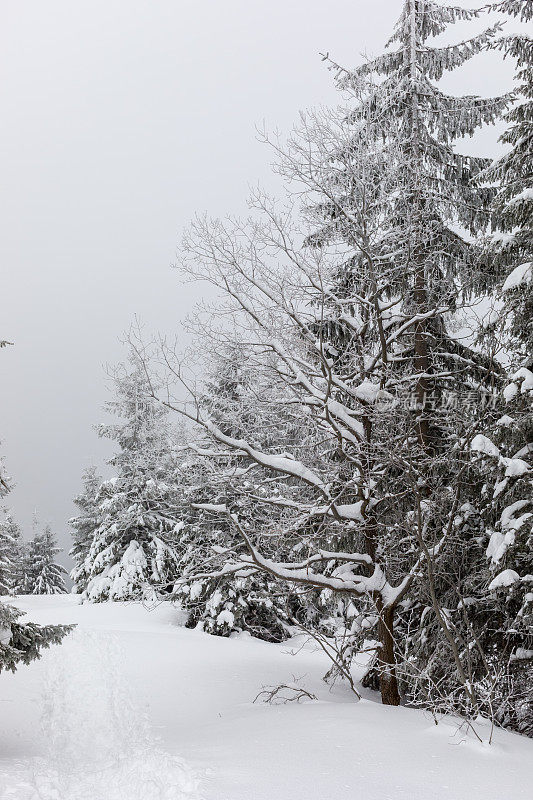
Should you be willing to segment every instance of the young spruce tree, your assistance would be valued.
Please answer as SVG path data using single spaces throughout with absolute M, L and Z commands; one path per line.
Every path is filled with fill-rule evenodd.
M 21 531 L 20 527 L 13 518 L 10 513 L 6 511 L 4 519 L 0 523 L 0 594 L 16 594 L 20 591 L 22 559 L 21 538 Z
M 177 595 L 189 613 L 188 626 L 198 626 L 210 633 L 224 636 L 243 631 L 268 641 L 281 641 L 287 637 L 295 623 L 316 624 L 318 592 L 300 596 L 296 586 L 282 586 L 266 572 L 254 573 L 248 576 L 197 574 L 205 571 L 205 564 L 222 569 L 229 552 L 243 551 L 243 542 L 227 519 L 212 511 L 213 504 L 230 506 L 249 519 L 249 525 L 265 524 L 253 512 L 253 495 L 258 492 L 271 495 L 277 489 L 271 478 L 268 487 L 263 486 L 260 476 L 249 467 L 245 458 L 231 451 L 221 454 L 212 449 L 209 438 L 189 440 L 186 458 L 180 466 L 180 518 L 184 524 L 179 534 Z M 272 429 L 258 409 L 256 398 L 272 396 L 276 387 L 258 384 L 256 371 L 247 365 L 253 354 L 243 358 L 243 351 L 231 348 L 217 348 L 216 355 L 209 359 L 209 379 L 202 399 L 213 423 L 231 437 L 252 437 L 263 447 L 268 447 L 269 441 L 282 435 L 286 444 L 293 446 L 303 432 L 296 419 L 278 415 Z M 292 537 L 271 536 L 270 555 L 279 557 L 283 551 L 288 558 L 291 548 L 300 545 L 297 530 Z
M 56 562 L 56 557 L 61 551 L 48 525 L 42 533 L 36 532 L 26 547 L 25 560 L 26 567 L 25 572 L 25 594 L 61 594 L 66 593 L 64 578 L 66 571 L 64 567 Z
M 154 597 L 156 592 L 175 577 L 174 529 L 176 524 L 173 479 L 174 464 L 171 437 L 164 408 L 150 399 L 146 376 L 140 367 L 135 366 L 131 372 L 119 371 L 115 378 L 117 399 L 108 404 L 109 411 L 122 420 L 117 424 L 100 425 L 98 431 L 100 436 L 110 439 L 118 445 L 118 451 L 109 462 L 115 471 L 114 477 L 104 482 L 95 490 L 93 476 L 89 480 L 86 499 L 82 501 L 88 508 L 89 515 L 75 518 L 72 523 L 77 535 L 81 530 L 82 540 L 79 547 L 75 544 L 77 564 L 73 572 L 76 587 L 90 601 L 145 599 Z M 93 525 L 92 540 L 88 542 Z
M 102 480 L 98 475 L 95 468 L 89 468 L 82 477 L 84 487 L 82 492 L 74 498 L 74 503 L 79 511 L 78 515 L 68 520 L 72 530 L 73 545 L 69 553 L 75 564 L 70 576 L 73 582 L 73 592 L 80 594 L 86 589 L 90 576 L 86 570 L 91 567 L 87 559 L 93 540 L 94 535 L 99 526 L 101 517 L 98 502 L 98 497 Z
M 34 623 L 23 624 L 18 620 L 24 613 L 10 605 L 0 602 L 0 673 L 4 670 L 10 670 L 14 672 L 20 663 L 28 664 L 33 660 L 40 657 L 41 650 L 53 644 L 59 644 L 65 635 L 71 630 L 71 626 L 56 625 L 40 626 Z M 9 482 L 4 473 L 0 462 L 0 497 L 4 497 L 9 492 Z

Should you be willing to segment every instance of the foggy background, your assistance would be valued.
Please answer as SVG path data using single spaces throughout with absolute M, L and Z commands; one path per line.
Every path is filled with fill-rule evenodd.
M 0 100 L 4 121 L 0 136 L 2 175 L 0 258 L 2 267 L 0 336 L 16 344 L 0 352 L 0 451 L 16 487 L 5 501 L 29 536 L 34 510 L 43 524 L 50 523 L 64 549 L 71 547 L 67 521 L 74 512 L 72 498 L 80 491 L 82 470 L 91 464 L 102 465 L 112 448 L 97 438 L 92 426 L 106 418 L 101 406 L 111 397 L 104 367 L 126 357 L 121 337 L 138 314 L 148 331 L 174 333 L 199 296 L 202 287 L 181 284 L 173 269 L 182 229 L 197 210 L 219 215 L 244 212 L 249 185 L 259 182 L 272 191 L 279 185 L 268 169 L 272 154 L 256 140 L 255 127 L 263 123 L 286 132 L 297 120 L 298 110 L 318 104 L 334 105 L 341 100 L 318 53 L 326 51 L 341 64 L 354 67 L 362 53 L 379 54 L 402 7 L 399 0 L 163 0 L 4 0 L 0 38 Z M 440 83 L 446 90 L 461 93 L 497 94 L 511 87 L 513 64 L 494 54 L 482 54 Z M 480 133 L 474 146 L 485 155 L 496 155 L 498 128 Z M 485 26 L 483 22 L 449 28 L 447 41 L 460 40 Z

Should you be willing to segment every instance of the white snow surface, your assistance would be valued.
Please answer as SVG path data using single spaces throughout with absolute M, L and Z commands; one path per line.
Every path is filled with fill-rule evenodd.
M 497 728 L 489 745 L 489 725 L 480 722 L 478 729 L 485 741 L 482 745 L 453 718 L 443 719 L 438 726 L 422 711 L 381 706 L 376 695 L 364 689 L 360 703 L 341 685 L 331 690 L 320 680 L 328 666 L 322 654 L 298 639 L 275 646 L 244 635 L 226 639 L 183 628 L 183 612 L 166 602 L 150 610 L 137 603 L 80 604 L 76 595 L 20 597 L 15 603 L 38 623 L 75 622 L 78 626 L 62 646 L 47 650 L 40 661 L 0 676 L 0 800 L 356 800 L 529 800 L 533 776 L 533 741 Z M 298 684 L 319 698 L 315 701 L 273 706 L 252 702 L 263 686 Z

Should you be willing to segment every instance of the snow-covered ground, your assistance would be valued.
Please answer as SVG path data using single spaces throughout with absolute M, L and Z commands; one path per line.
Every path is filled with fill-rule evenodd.
M 297 643 L 272 645 L 243 636 L 227 640 L 184 629 L 181 611 L 165 603 L 150 611 L 137 604 L 80 605 L 77 596 L 21 597 L 16 602 L 34 622 L 75 622 L 79 626 L 63 645 L 46 652 L 41 661 L 0 677 L 0 800 L 243 800 L 441 800 L 531 800 L 533 782 L 533 741 L 502 731 L 495 731 L 493 745 L 479 743 L 450 721 L 436 725 L 422 711 L 383 707 L 371 697 L 356 703 L 342 686 L 331 692 L 320 679 L 327 667 L 322 655 L 307 647 L 294 654 Z M 295 680 L 320 698 L 312 702 L 274 706 L 252 702 L 263 686 Z

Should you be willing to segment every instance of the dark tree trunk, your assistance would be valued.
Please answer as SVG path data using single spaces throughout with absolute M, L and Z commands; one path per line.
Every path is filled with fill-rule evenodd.
M 394 624 L 394 608 L 383 608 L 378 610 L 380 615 L 378 628 L 380 647 L 378 653 L 378 662 L 379 682 L 382 704 L 396 706 L 400 705 L 400 697 L 396 673 L 396 665 L 394 651 L 393 624 Z

